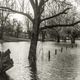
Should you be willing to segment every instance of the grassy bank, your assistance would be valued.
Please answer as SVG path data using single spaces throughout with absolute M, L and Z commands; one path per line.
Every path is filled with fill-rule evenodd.
M 4 38 L 0 40 L 1 44 L 3 42 L 15 42 L 26 41 L 30 41 L 30 39 L 19 38 L 11 37 L 4 37 Z

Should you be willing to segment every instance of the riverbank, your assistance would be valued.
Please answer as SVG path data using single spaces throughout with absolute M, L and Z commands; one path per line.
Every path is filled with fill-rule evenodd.
M 26 42 L 30 42 L 30 39 L 26 38 L 19 38 L 8 36 L 4 36 L 3 39 L 0 39 L 0 43 L 7 42 L 21 42 L 25 41 Z M 47 42 L 51 41 L 52 42 L 56 42 L 56 40 L 52 39 L 45 39 L 43 42 Z M 60 43 L 64 43 L 66 44 L 68 41 L 69 45 L 71 43 L 69 39 L 67 40 L 65 41 L 67 42 L 65 42 L 62 40 L 60 40 Z M 41 42 L 43 41 L 40 39 L 37 41 L 41 41 Z M 80 40 L 80 39 L 76 39 L 76 40 Z
M 27 41 L 27 42 L 31 40 L 29 39 L 20 38 L 10 37 L 5 37 L 2 39 L 0 39 L 0 43 L 7 42 L 16 42 Z

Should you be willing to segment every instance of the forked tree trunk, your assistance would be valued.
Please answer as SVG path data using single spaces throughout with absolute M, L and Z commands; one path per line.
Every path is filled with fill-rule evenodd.
M 33 24 L 33 31 L 31 37 L 31 41 L 29 53 L 28 60 L 29 58 L 29 64 L 31 68 L 32 75 L 30 76 L 33 76 L 34 80 L 37 80 L 37 73 L 36 60 L 36 52 L 38 39 L 39 31 L 39 26 L 40 22 L 39 24 L 39 19 L 36 19 Z

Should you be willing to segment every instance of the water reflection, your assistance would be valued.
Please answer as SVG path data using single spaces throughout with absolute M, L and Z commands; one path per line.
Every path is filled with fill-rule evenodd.
M 47 56 L 46 56 L 48 52 L 49 47 L 47 50 L 46 48 L 48 47 L 45 47 L 46 52 L 46 54 L 44 50 L 45 57 L 44 55 L 44 61 L 43 62 L 39 62 L 38 60 L 38 71 L 40 74 L 39 73 L 39 78 L 42 80 L 78 80 L 76 78 L 78 74 L 77 73 L 77 68 L 78 62 L 77 64 L 78 60 L 77 54 L 75 54 L 75 51 L 77 50 L 72 50 L 72 48 L 66 48 L 68 49 L 64 48 L 62 52 L 60 49 L 62 48 L 57 49 L 57 53 L 55 56 L 55 50 L 53 51 L 51 51 L 51 57 L 50 61 L 47 60 Z
M 37 69 L 36 62 L 33 62 L 29 61 L 30 73 L 31 73 L 30 77 L 31 75 L 31 80 L 37 80 L 38 78 L 37 73 Z
M 66 79 L 64 80 L 69 80 L 70 79 L 75 80 L 76 74 L 76 65 L 75 67 L 76 63 L 75 64 L 76 60 L 76 55 L 72 55 L 67 53 L 66 55 L 64 54 L 58 56 L 57 61 L 58 65 L 57 63 L 57 67 L 59 70 L 58 74 L 63 80 Z
M 75 80 L 75 79 L 77 76 L 77 72 L 76 68 L 78 67 L 76 67 L 77 63 L 77 56 L 75 54 L 71 54 L 70 51 L 68 54 L 68 51 L 64 51 L 63 53 L 58 54 L 57 58 L 56 59 L 56 63 L 55 67 L 56 71 L 56 75 L 60 77 L 56 77 L 60 79 L 58 80 L 62 79 L 60 80 Z M 65 53 L 64 54 L 64 52 L 65 52 Z
M 44 80 L 78 80 L 80 79 L 75 79 L 77 74 L 76 70 L 77 68 L 75 67 L 79 66 L 78 67 L 80 66 L 80 48 L 80 46 L 78 50 L 74 49 L 75 50 L 71 50 L 74 48 L 70 48 L 70 50 L 72 52 L 64 53 L 67 55 L 62 54 L 65 52 L 61 53 L 57 53 L 55 56 L 55 49 L 59 49 L 57 48 L 61 49 L 61 47 L 56 45 L 55 46 L 53 42 L 45 42 L 43 45 L 43 50 L 44 51 L 40 51 L 40 49 L 42 50 L 42 46 L 41 44 L 43 43 L 39 43 L 38 45 L 37 56 L 37 63 L 34 63 L 34 61 L 31 65 L 30 63 L 27 58 L 28 58 L 28 55 L 30 43 L 28 42 L 22 42 L 20 43 L 5 43 L 3 44 L 4 50 L 4 51 L 9 48 L 10 48 L 11 52 L 11 58 L 13 59 L 14 63 L 14 67 L 7 71 L 7 73 L 12 79 L 17 80 L 39 80 L 37 79 Z M 50 50 L 50 60 L 49 62 L 48 54 L 49 52 L 48 52 Z M 77 57 L 76 56 L 79 56 L 78 59 L 79 57 L 79 60 L 76 61 Z M 80 72 L 80 68 L 79 67 L 78 69 L 78 73 Z M 77 63 L 78 61 L 79 65 L 77 65 Z M 69 52 L 69 49 L 67 49 L 68 50 Z

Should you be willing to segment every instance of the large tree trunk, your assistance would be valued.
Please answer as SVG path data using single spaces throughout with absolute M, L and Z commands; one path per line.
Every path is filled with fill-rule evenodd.
M 37 80 L 37 73 L 36 60 L 36 51 L 38 38 L 38 35 L 37 35 L 33 33 L 32 36 L 30 48 L 28 59 L 29 59 L 29 65 L 31 69 L 31 74 L 32 80 Z
M 38 34 L 37 36 L 36 34 L 32 33 L 32 37 L 30 47 L 28 59 L 31 61 L 35 61 L 36 59 L 36 51 L 38 38 Z
M 28 59 L 29 59 L 29 64 L 31 68 L 31 71 L 32 71 L 32 76 L 35 78 L 33 80 L 37 80 L 37 67 L 36 67 L 36 49 L 37 49 L 38 36 L 39 36 L 39 26 L 40 26 L 40 12 L 39 12 L 39 9 L 36 6 L 34 10 L 34 21 L 33 21 L 33 30 L 32 30 L 32 35 L 31 35 L 31 44 L 30 44 L 29 56 L 28 56 Z M 37 6 L 37 5 L 36 5 Z
M 37 62 L 36 61 L 36 51 L 38 38 L 39 32 L 39 27 L 40 23 L 39 20 L 41 19 L 36 17 L 34 20 L 33 27 L 33 29 L 31 37 L 31 41 L 29 53 L 28 59 L 29 59 L 30 64 L 33 63 Z M 34 63 L 34 65 L 35 65 L 35 64 Z
M 39 32 L 39 26 L 40 22 L 39 24 L 39 19 L 36 19 L 33 24 L 33 31 L 31 37 L 31 41 L 29 53 L 28 60 L 29 58 L 29 64 L 31 68 L 32 76 L 33 79 L 36 80 L 37 80 L 37 73 L 36 60 L 36 54 L 37 44 Z

